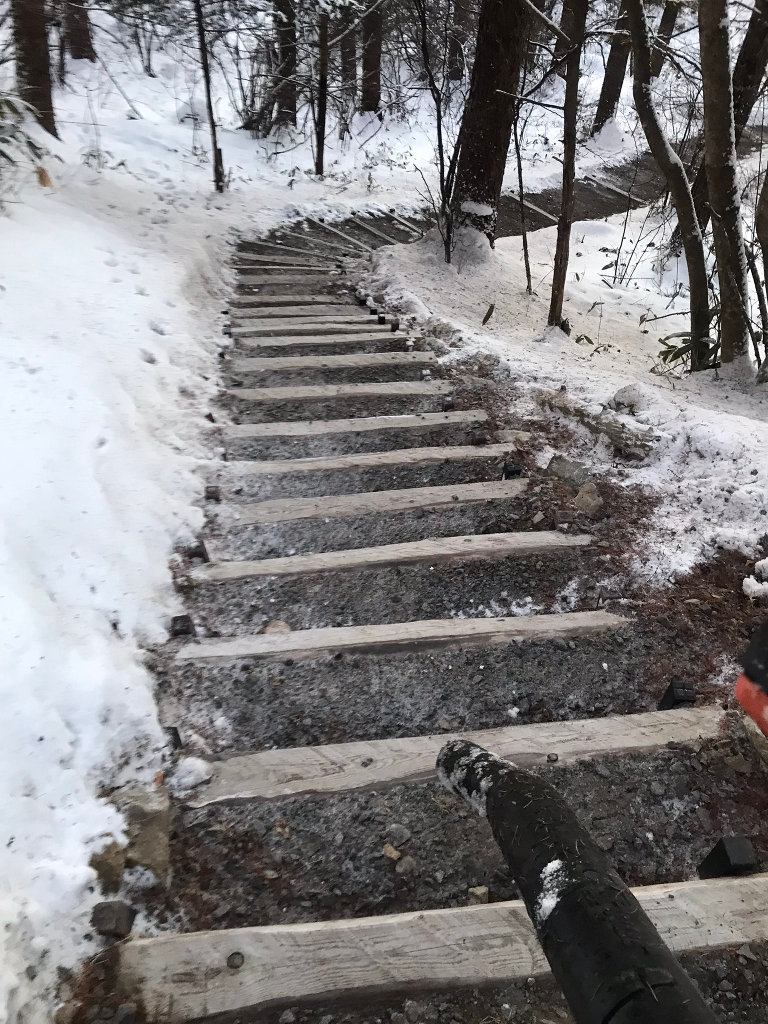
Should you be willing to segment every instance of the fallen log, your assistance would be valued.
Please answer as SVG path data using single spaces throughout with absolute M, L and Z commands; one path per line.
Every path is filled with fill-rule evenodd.
M 604 409 L 599 413 L 594 413 L 584 404 L 561 392 L 538 389 L 533 394 L 538 403 L 575 419 L 593 433 L 604 436 L 608 439 L 617 455 L 626 459 L 642 460 L 650 455 L 656 435 L 651 428 L 634 430 L 628 427 Z

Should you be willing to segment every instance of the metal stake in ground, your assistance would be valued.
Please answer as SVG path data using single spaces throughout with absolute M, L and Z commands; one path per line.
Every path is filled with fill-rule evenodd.
M 217 192 L 223 192 L 225 187 L 225 179 L 222 154 L 217 142 L 217 135 L 212 101 L 210 72 L 204 20 L 201 0 L 194 0 L 201 62 L 206 96 L 206 104 L 211 136 L 213 170 L 214 174 L 214 184 Z
M 716 1024 L 716 1019 L 643 910 L 600 849 L 554 789 L 535 776 L 467 741 L 455 740 L 443 747 L 436 762 L 441 781 L 488 819 L 497 842 L 519 888 L 545 954 L 578 1024 L 708 1024 Z

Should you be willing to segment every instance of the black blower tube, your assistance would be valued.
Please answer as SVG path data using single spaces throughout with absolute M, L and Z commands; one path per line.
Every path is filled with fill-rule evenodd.
M 437 762 L 440 781 L 486 817 L 521 894 L 552 972 L 562 989 L 577 1024 L 718 1024 L 715 1016 L 607 858 L 556 791 L 546 782 L 472 743 L 456 739 L 442 748 Z

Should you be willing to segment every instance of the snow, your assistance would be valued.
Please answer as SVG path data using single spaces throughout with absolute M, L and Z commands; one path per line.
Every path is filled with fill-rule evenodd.
M 177 797 L 183 796 L 210 779 L 213 773 L 209 762 L 200 758 L 187 756 L 180 759 L 176 765 L 172 776 L 169 782 L 169 788 L 172 794 Z
M 557 905 L 567 882 L 567 878 L 562 860 L 554 859 L 543 868 L 540 876 L 541 888 L 534 910 L 535 925 L 539 928 L 546 922 Z

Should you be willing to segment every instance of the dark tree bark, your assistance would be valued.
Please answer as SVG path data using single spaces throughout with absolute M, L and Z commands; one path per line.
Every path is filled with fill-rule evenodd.
M 320 11 L 318 22 L 318 78 L 316 116 L 316 139 L 315 174 L 320 178 L 324 173 L 324 158 L 328 85 L 328 67 L 329 63 L 328 30 L 329 15 L 324 11 Z
M 622 1 L 612 39 L 600 95 L 591 134 L 596 136 L 615 115 L 624 81 L 631 47 L 626 6 Z
M 768 63 L 768 0 L 755 0 L 755 4 L 733 72 L 734 133 L 736 146 L 738 146 L 759 94 L 760 88 Z M 699 166 L 693 183 L 693 195 L 702 232 L 706 229 L 710 216 L 706 164 L 702 161 Z
M 555 40 L 554 51 L 554 59 L 558 64 L 557 75 L 565 80 L 567 74 L 566 63 L 566 57 L 568 52 L 569 46 L 568 42 L 561 36 L 557 36 Z M 571 7 L 567 0 L 564 0 L 560 23 L 560 28 L 565 35 L 570 41 L 573 31 L 573 23 L 572 25 L 573 12 Z
M 448 63 L 448 76 L 451 81 L 462 81 L 466 68 L 465 47 L 468 36 L 470 17 L 469 0 L 454 0 L 449 42 Z
M 580 63 L 588 9 L 588 0 L 566 0 L 570 10 L 569 24 L 571 45 L 566 62 L 566 81 L 564 107 L 563 173 L 561 199 L 561 210 L 559 218 L 548 325 L 563 327 L 563 306 L 569 255 L 571 230 L 574 210 L 574 193 Z
M 651 67 L 651 78 L 657 78 L 660 74 L 666 60 L 666 53 L 665 49 L 668 45 L 673 34 L 679 12 L 682 5 L 680 2 L 671 2 L 667 0 L 663 9 L 658 29 L 655 35 L 655 41 L 662 45 L 654 46 Z
M 707 275 L 702 236 L 697 219 L 689 182 L 682 161 L 666 139 L 653 102 L 651 89 L 652 73 L 651 65 L 652 55 L 650 38 L 643 0 L 626 0 L 633 50 L 634 79 L 633 92 L 636 108 L 650 149 L 666 180 L 677 216 L 688 269 L 690 294 L 691 346 L 691 370 L 697 370 L 706 365 L 710 319 Z
M 764 283 L 768 266 L 768 172 L 764 177 L 760 195 L 756 209 L 755 228 L 760 246 L 763 264 L 763 279 Z M 758 382 L 764 383 L 768 378 L 768 346 L 766 346 L 761 371 L 758 377 Z
M 454 194 L 455 222 L 459 224 L 466 220 L 485 233 L 493 245 L 495 234 L 498 206 L 512 130 L 515 103 L 509 94 L 516 93 L 530 29 L 531 13 L 520 0 L 483 0 L 479 20 L 476 52 L 469 94 L 462 118 L 459 140 L 459 153 Z M 473 204 L 490 211 L 480 213 Z
M 11 11 L 15 51 L 17 84 L 20 98 L 34 110 L 36 118 L 43 128 L 52 135 L 58 137 L 53 107 L 50 57 L 45 6 L 44 0 L 11 0 Z
M 357 63 L 356 40 L 356 29 L 352 28 L 355 20 L 352 8 L 345 8 L 339 20 L 339 33 L 345 33 L 339 41 L 340 53 L 340 66 L 341 80 L 345 95 L 354 103 L 357 89 Z
M 67 0 L 64 13 L 65 22 L 66 40 L 70 55 L 74 59 L 96 61 L 96 54 L 93 44 L 91 28 L 88 10 L 84 0 Z
M 383 11 L 380 5 L 365 15 L 362 24 L 362 67 L 361 110 L 369 112 L 379 112 L 381 105 L 381 58 L 383 38 Z
M 747 308 L 748 287 L 746 257 L 741 228 L 739 191 L 736 174 L 733 101 L 730 61 L 729 30 L 726 0 L 708 0 L 699 4 L 699 30 L 704 106 L 705 161 L 719 281 L 721 361 L 728 363 L 747 353 L 750 335 Z
M 279 63 L 275 93 L 277 105 L 275 124 L 297 126 L 297 90 L 296 79 L 297 65 L 295 8 L 293 0 L 274 0 L 279 54 Z

